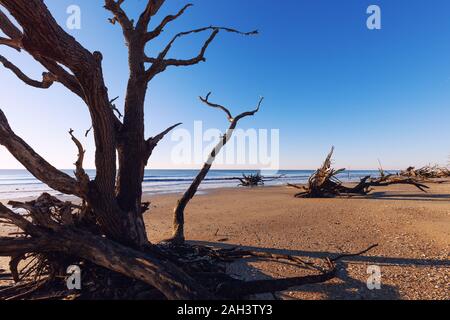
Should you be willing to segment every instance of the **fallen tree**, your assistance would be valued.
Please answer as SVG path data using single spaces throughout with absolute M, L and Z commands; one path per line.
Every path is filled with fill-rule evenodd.
M 364 254 L 377 246 L 376 244 L 361 252 L 325 259 L 321 264 L 309 262 L 294 256 L 251 251 L 237 248 L 225 249 L 217 249 L 199 246 L 179 245 L 175 247 L 171 245 L 148 246 L 146 249 L 136 250 L 111 241 L 89 229 L 92 225 L 88 214 L 83 206 L 75 206 L 69 202 L 63 202 L 45 193 L 35 201 L 23 203 L 13 202 L 8 203 L 14 208 L 24 210 L 27 214 L 19 214 L 0 204 L 0 221 L 20 229 L 15 238 L 0 238 L 0 256 L 12 256 L 10 265 L 11 277 L 19 284 L 0 289 L 0 299 L 12 300 L 23 299 L 102 298 L 139 299 L 243 299 L 254 294 L 283 291 L 292 287 L 328 281 L 336 276 L 336 262 L 345 257 Z M 279 262 L 288 262 L 303 270 L 308 270 L 308 276 L 259 281 L 245 281 L 234 279 L 226 273 L 226 264 L 244 258 L 253 258 Z M 68 265 L 83 265 L 83 283 L 88 285 L 82 291 L 74 293 L 65 287 L 66 270 Z
M 265 183 L 264 177 L 259 173 L 255 173 L 257 174 L 251 174 L 249 175 L 243 174 L 242 177 L 234 178 L 236 179 L 240 181 L 240 182 L 239 186 L 248 187 L 252 187 L 263 186 Z
M 282 178 L 284 176 L 272 177 L 273 178 L 264 177 L 261 173 L 257 173 L 255 174 L 251 174 L 247 175 L 242 173 L 242 177 L 231 178 L 230 180 L 239 180 L 240 182 L 241 183 L 237 186 L 248 187 L 253 187 L 264 186 L 266 182 L 274 181 Z
M 342 181 L 338 178 L 338 175 L 346 171 L 343 169 L 335 170 L 332 166 L 332 158 L 334 151 L 334 147 L 333 147 L 323 164 L 309 179 L 306 186 L 301 186 L 292 184 L 288 184 L 291 188 L 302 190 L 294 196 L 300 198 L 330 198 L 344 196 L 367 195 L 376 187 L 384 187 L 399 184 L 411 185 L 424 192 L 430 188 L 413 178 L 405 177 L 399 175 L 387 174 L 380 167 L 380 177 L 375 177 L 367 176 L 361 179 L 361 180 L 356 186 L 352 187 L 345 186 Z

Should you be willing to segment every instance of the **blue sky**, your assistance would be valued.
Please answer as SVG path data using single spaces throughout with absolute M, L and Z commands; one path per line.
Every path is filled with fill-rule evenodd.
M 194 6 L 184 16 L 167 28 L 164 37 L 148 46 L 148 53 L 157 52 L 175 32 L 214 24 L 234 27 L 244 30 L 260 29 L 261 34 L 256 37 L 244 37 L 222 33 L 207 51 L 207 62 L 191 68 L 173 68 L 158 77 L 150 84 L 146 107 L 146 124 L 148 137 L 177 122 L 183 122 L 186 129 L 191 129 L 195 120 L 203 120 L 206 128 L 225 128 L 228 124 L 221 113 L 202 107 L 196 96 L 212 91 L 216 100 L 239 112 L 254 106 L 261 95 L 266 97 L 262 111 L 256 117 L 245 119 L 241 124 L 242 128 L 280 129 L 282 169 L 306 169 L 318 167 L 331 146 L 336 145 L 336 166 L 357 169 L 377 168 L 379 158 L 386 168 L 394 169 L 431 163 L 446 164 L 450 153 L 450 132 L 448 124 L 450 117 L 450 3 L 446 0 L 425 1 L 329 0 L 281 0 L 276 2 L 263 0 L 193 0 Z M 66 132 L 71 128 L 75 129 L 81 137 L 90 124 L 87 109 L 80 100 L 58 84 L 45 91 L 28 87 L 4 69 L 0 69 L 1 94 L 0 106 L 7 115 L 14 130 L 58 168 L 71 168 L 77 153 Z M 65 26 L 67 6 L 75 4 L 82 9 L 82 29 L 68 31 L 90 50 L 100 50 L 104 57 L 104 73 L 111 97 L 120 96 L 119 105 L 123 102 L 127 78 L 127 54 L 120 28 L 106 22 L 110 14 L 103 9 L 101 0 L 46 0 L 47 4 L 59 22 Z M 29 75 L 38 78 L 43 70 L 23 53 L 0 47 L 0 53 L 16 63 Z M 188 58 L 196 54 L 207 34 L 182 41 L 172 51 L 172 57 Z M 149 168 L 170 168 L 170 151 L 174 144 L 170 138 L 159 146 L 152 159 Z M 382 30 L 369 31 L 366 26 L 366 8 L 372 4 L 380 5 L 382 12 Z M 168 0 L 160 15 L 155 18 L 154 24 L 166 14 L 176 12 L 186 1 Z M 19 164 L 4 150 L 0 148 L 0 168 L 21 168 Z M 145 4 L 144 0 L 127 0 L 125 7 L 131 16 L 136 17 Z M 82 141 L 88 150 L 86 167 L 93 167 L 93 137 Z

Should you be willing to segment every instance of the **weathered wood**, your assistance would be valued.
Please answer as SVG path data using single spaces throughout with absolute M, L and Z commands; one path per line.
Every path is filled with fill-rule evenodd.
M 76 214 L 71 214 L 75 207 L 67 203 L 60 203 L 46 195 L 31 203 L 13 205 L 31 212 L 31 221 L 24 218 L 13 217 L 6 207 L 0 207 L 3 221 L 21 227 L 30 238 L 12 239 L 1 239 L 6 246 L 0 252 L 16 257 L 19 262 L 22 253 L 59 252 L 85 259 L 111 270 L 150 284 L 171 298 L 200 298 L 211 297 L 209 293 L 178 269 L 164 260 L 159 260 L 144 253 L 149 244 L 142 214 L 147 205 L 142 205 L 142 185 L 145 167 L 156 145 L 173 127 L 150 139 L 145 139 L 144 108 L 149 82 L 169 66 L 184 66 L 193 65 L 205 60 L 206 51 L 220 31 L 250 36 L 257 32 L 244 33 L 231 28 L 207 27 L 179 33 L 169 43 L 156 59 L 146 58 L 145 49 L 148 42 L 160 35 L 167 25 L 182 15 L 192 5 L 185 5 L 177 14 L 166 16 L 153 30 L 149 30 L 150 22 L 164 4 L 164 0 L 149 0 L 137 23 L 130 19 L 122 8 L 123 0 L 104 0 L 105 8 L 114 14 L 111 23 L 120 25 L 128 48 L 128 59 L 130 72 L 123 111 L 123 124 L 121 110 L 111 103 L 103 76 L 101 52 L 92 52 L 84 47 L 58 24 L 42 0 L 0 0 L 0 29 L 7 38 L 0 37 L 0 45 L 5 45 L 26 52 L 46 69 L 42 81 L 32 79 L 5 57 L 0 56 L 0 62 L 23 82 L 28 85 L 44 89 L 50 88 L 54 82 L 59 82 L 82 99 L 90 113 L 95 144 L 96 176 L 92 182 L 83 169 L 84 148 L 71 132 L 71 137 L 78 150 L 78 159 L 76 163 L 75 179 L 53 167 L 12 131 L 4 114 L 0 111 L 0 142 L 38 179 L 52 188 L 66 194 L 78 196 L 84 201 Z M 177 39 L 189 35 L 202 32 L 211 32 L 210 36 L 203 45 L 198 56 L 188 60 L 167 59 L 167 55 Z M 191 191 L 193 196 L 202 180 L 202 173 Z M 233 120 L 230 131 L 234 129 L 239 119 L 250 114 L 246 113 Z M 58 235 L 58 240 L 43 231 L 49 229 Z M 4 12 L 5 8 L 14 19 L 14 24 Z
M 57 222 L 64 209 L 65 204 L 50 196 L 45 194 L 36 201 L 25 203 L 12 202 L 13 207 L 26 209 L 29 213 L 30 221 L 0 204 L 0 218 L 11 224 L 15 225 L 24 231 L 24 237 L 15 239 L 9 238 L 0 238 L 0 256 L 17 256 L 29 253 L 60 253 L 85 259 L 97 265 L 144 282 L 158 289 L 169 299 L 200 299 L 213 298 L 212 294 L 203 288 L 180 269 L 168 261 L 162 260 L 151 255 L 149 249 L 145 252 L 135 250 L 100 236 L 87 232 L 64 220 Z
M 405 170 L 400 172 L 400 175 L 406 177 L 420 179 L 435 179 L 446 178 L 450 177 L 450 169 L 446 167 L 442 167 L 435 165 L 437 166 L 427 166 L 417 169 L 414 167 L 410 167 Z
M 263 99 L 261 98 L 255 110 L 243 113 L 234 118 L 231 116 L 231 112 L 226 108 L 222 106 L 219 108 L 227 114 L 228 121 L 230 122 L 230 126 L 221 140 L 211 152 L 207 160 L 198 174 L 190 186 L 179 200 L 174 212 L 173 227 L 173 235 L 170 241 L 174 243 L 184 243 L 185 239 L 184 232 L 184 212 L 188 204 L 196 194 L 200 185 L 209 172 L 217 156 L 225 145 L 229 142 L 240 120 L 246 117 L 255 115 L 260 109 Z M 200 96 L 200 100 L 207 105 L 214 108 L 218 108 L 218 105 L 210 102 L 209 99 L 211 93 L 207 93 L 209 94 L 204 98 Z
M 399 175 L 386 174 L 382 168 L 380 168 L 380 177 L 374 178 L 370 176 L 364 177 L 356 186 L 352 187 L 344 186 L 342 182 L 337 178 L 337 175 L 345 171 L 345 169 L 336 170 L 332 168 L 332 158 L 334 150 L 334 146 L 321 167 L 310 177 L 306 186 L 299 186 L 291 184 L 287 185 L 296 189 L 303 190 L 295 195 L 298 198 L 329 198 L 341 196 L 368 195 L 371 192 L 373 187 L 385 187 L 387 186 L 401 184 L 414 186 L 425 193 L 429 187 L 412 178 L 406 178 Z

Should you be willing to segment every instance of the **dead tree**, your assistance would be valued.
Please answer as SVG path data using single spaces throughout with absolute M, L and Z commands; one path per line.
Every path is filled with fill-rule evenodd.
M 406 178 L 398 175 L 388 174 L 380 167 L 380 177 L 365 176 L 355 187 L 347 187 L 339 180 L 338 175 L 346 170 L 344 169 L 336 170 L 332 168 L 332 158 L 334 151 L 334 146 L 328 155 L 323 165 L 310 177 L 306 186 L 301 186 L 290 184 L 288 186 L 301 190 L 303 190 L 295 195 L 298 198 L 331 198 L 341 196 L 368 195 L 374 187 L 382 187 L 399 184 L 403 184 L 415 186 L 415 187 L 424 192 L 430 188 L 413 178 Z
M 225 112 L 230 125 L 227 131 L 223 136 L 215 148 L 213 149 L 203 167 L 190 186 L 179 201 L 174 211 L 173 232 L 173 236 L 170 241 L 177 244 L 184 243 L 185 239 L 184 230 L 184 213 L 187 206 L 197 192 L 200 185 L 209 172 L 217 156 L 225 145 L 226 145 L 231 138 L 240 120 L 247 117 L 255 115 L 259 110 L 263 101 L 263 98 L 261 98 L 255 110 L 242 113 L 234 118 L 229 110 L 229 109 L 221 105 L 210 102 L 211 91 L 205 98 L 200 97 L 200 100 L 205 104 L 210 107 L 219 109 Z
M 16 239 L 0 239 L 0 254 L 15 255 L 31 252 L 54 252 L 69 251 L 73 254 L 109 268 L 114 264 L 121 270 L 115 270 L 133 278 L 143 279 L 170 298 L 203 298 L 206 291 L 175 266 L 157 258 L 151 253 L 140 253 L 150 246 L 143 220 L 142 189 L 144 170 L 156 146 L 174 126 L 151 138 L 144 137 L 144 106 L 149 82 L 170 67 L 190 66 L 206 61 L 205 55 L 208 48 L 221 31 L 241 35 L 255 35 L 257 31 L 247 32 L 216 26 L 208 26 L 177 33 L 156 57 L 148 57 L 145 52 L 146 46 L 159 36 L 171 22 L 182 16 L 191 5 L 186 5 L 177 13 L 163 18 L 154 29 L 148 28 L 165 2 L 161 0 L 149 0 L 137 20 L 130 18 L 122 7 L 124 0 L 104 0 L 104 7 L 113 14 L 110 23 L 120 25 L 128 49 L 129 75 L 122 120 L 116 115 L 103 78 L 102 53 L 89 51 L 59 26 L 42 0 L 0 0 L 1 4 L 17 22 L 20 28 L 8 18 L 4 12 L 0 11 L 0 28 L 7 38 L 0 37 L 0 44 L 29 54 L 46 69 L 41 80 L 34 80 L 6 58 L 0 55 L 0 63 L 26 84 L 41 89 L 48 89 L 57 81 L 83 100 L 89 109 L 96 148 L 95 153 L 96 177 L 91 181 L 82 168 L 84 150 L 71 133 L 79 151 L 75 177 L 70 176 L 58 170 L 37 153 L 22 139 L 16 135 L 10 126 L 4 113 L 0 111 L 0 143 L 35 177 L 53 189 L 65 194 L 79 197 L 83 202 L 92 223 L 96 225 L 99 234 L 93 235 L 64 228 L 52 228 L 59 236 L 56 242 L 45 230 L 48 226 L 37 221 L 32 228 L 29 223 L 13 215 L 6 207 L 1 208 L 8 222 L 17 223 L 25 227 L 26 238 Z M 172 46 L 180 39 L 191 34 L 210 33 L 196 57 L 188 59 L 176 59 L 168 57 Z M 79 243 L 73 249 L 69 249 L 71 243 Z M 108 259 L 111 250 L 116 251 Z
M 235 29 L 213 26 L 194 29 L 176 34 L 156 57 L 148 57 L 145 53 L 146 46 L 159 36 L 170 23 L 182 16 L 191 5 L 187 5 L 175 14 L 164 17 L 152 30 L 150 24 L 164 4 L 165 0 L 148 0 L 138 19 L 131 19 L 121 7 L 125 0 L 104 0 L 104 7 L 112 13 L 111 23 L 120 25 L 128 49 L 129 75 L 123 114 L 119 113 L 114 99 L 110 99 L 103 76 L 101 52 L 90 52 L 59 26 L 42 0 L 0 0 L 0 29 L 6 37 L 0 37 L 0 45 L 26 52 L 45 69 L 42 80 L 34 80 L 6 58 L 0 55 L 0 63 L 27 85 L 41 89 L 49 89 L 56 81 L 79 97 L 86 105 L 90 114 L 94 139 L 96 175 L 92 181 L 83 168 L 84 150 L 71 129 L 70 136 L 78 151 L 74 176 L 67 175 L 50 164 L 13 131 L 4 113 L 0 110 L 0 142 L 31 174 L 54 190 L 81 199 L 81 205 L 63 202 L 45 193 L 34 202 L 10 202 L 8 207 L 0 203 L 0 222 L 16 227 L 18 231 L 6 237 L 0 237 L 0 256 L 11 257 L 10 267 L 11 275 L 18 283 L 14 286 L 0 289 L 0 299 L 23 299 L 32 297 L 40 290 L 50 290 L 47 295 L 39 294 L 38 298 L 56 298 L 66 294 L 63 287 L 55 292 L 49 289 L 64 283 L 65 269 L 70 265 L 82 265 L 94 291 L 114 289 L 110 282 L 120 281 L 131 293 L 128 297 L 153 297 L 172 299 L 205 299 L 235 297 L 237 285 L 246 294 L 287 289 L 292 286 L 327 281 L 335 276 L 336 268 L 332 260 L 327 260 L 327 268 L 320 270 L 314 268 L 316 275 L 273 281 L 243 283 L 230 278 L 215 262 L 258 254 L 249 252 L 233 251 L 217 251 L 207 248 L 183 246 L 176 248 L 148 243 L 142 212 L 149 208 L 147 203 L 142 204 L 142 185 L 145 167 L 157 145 L 176 125 L 151 138 L 144 137 L 144 106 L 149 82 L 169 67 L 190 66 L 205 61 L 206 50 L 221 31 L 242 35 L 253 35 L 258 32 L 241 32 Z M 176 59 L 167 57 L 174 43 L 187 36 L 206 32 L 210 34 L 196 56 L 190 59 Z M 176 239 L 183 239 L 183 211 L 212 164 L 211 160 L 203 169 L 179 204 L 176 217 Z M 222 143 L 226 142 L 238 121 L 252 113 L 245 113 L 233 119 L 225 108 L 210 104 L 226 111 L 232 124 Z M 286 256 L 275 259 L 293 260 L 302 265 L 297 258 Z M 205 263 L 203 256 L 209 256 L 212 263 Z M 101 298 L 117 297 L 116 292 Z M 3 12 L 5 8 L 16 22 Z M 210 155 L 213 161 L 218 150 Z

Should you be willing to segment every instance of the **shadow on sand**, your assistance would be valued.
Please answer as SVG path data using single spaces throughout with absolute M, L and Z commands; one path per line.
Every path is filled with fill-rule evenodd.
M 348 299 L 352 300 L 369 299 L 397 300 L 401 298 L 397 288 L 393 286 L 382 284 L 381 290 L 369 290 L 367 284 L 367 280 L 363 281 L 353 278 L 349 274 L 349 265 L 380 266 L 429 267 L 450 267 L 450 260 L 419 259 L 373 256 L 358 256 L 344 258 L 337 263 L 338 273 L 335 280 L 324 283 L 293 288 L 288 292 L 307 293 L 318 293 L 325 299 Z M 284 250 L 272 248 L 249 247 L 230 244 L 198 241 L 189 241 L 190 244 L 225 249 L 238 248 L 244 250 L 296 256 L 308 259 L 321 259 L 337 257 L 342 253 L 335 252 L 322 252 L 295 250 Z M 262 271 L 249 264 L 258 260 L 250 258 L 236 263 L 240 278 L 244 273 L 246 281 L 257 280 L 274 279 Z M 366 268 L 362 267 L 364 274 L 360 275 L 362 279 L 368 279 L 370 275 L 366 273 Z M 265 296 L 261 298 L 271 298 Z M 286 263 L 288 266 L 293 264 Z
M 385 200 L 408 201 L 435 201 L 446 202 L 450 201 L 450 194 L 429 194 L 425 193 L 421 194 L 412 194 L 398 193 L 398 194 L 390 192 L 374 192 L 363 198 L 370 200 Z

